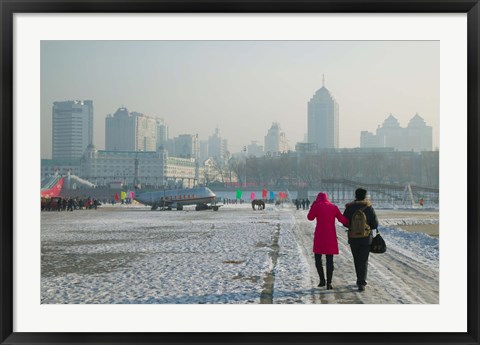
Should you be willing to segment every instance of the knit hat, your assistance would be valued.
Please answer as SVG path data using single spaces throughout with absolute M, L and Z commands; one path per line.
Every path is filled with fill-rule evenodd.
M 363 200 L 365 199 L 367 194 L 367 190 L 366 190 L 362 188 L 357 188 L 355 192 L 355 196 L 356 200 Z

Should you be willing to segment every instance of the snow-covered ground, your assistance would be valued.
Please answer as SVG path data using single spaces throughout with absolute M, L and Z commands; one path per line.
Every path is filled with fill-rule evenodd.
M 99 304 L 194 304 L 213 303 L 217 304 L 300 303 L 361 303 L 394 304 L 409 303 L 436 304 L 439 300 L 439 239 L 422 233 L 403 231 L 401 225 L 438 224 L 438 212 L 404 211 L 378 212 L 381 225 L 379 229 L 389 248 L 385 254 L 371 254 L 369 262 L 368 285 L 365 292 L 357 292 L 352 258 L 343 226 L 337 226 L 340 254 L 335 256 L 334 289 L 317 288 L 318 279 L 311 251 L 314 223 L 306 220 L 306 210 L 297 210 L 289 205 L 279 206 L 268 205 L 264 211 L 253 211 L 248 204 L 223 206 L 218 212 L 208 211 L 197 212 L 187 206 L 184 211 L 151 211 L 145 206 L 107 205 L 96 210 L 67 212 L 41 212 L 42 264 L 41 302 L 45 304 Z

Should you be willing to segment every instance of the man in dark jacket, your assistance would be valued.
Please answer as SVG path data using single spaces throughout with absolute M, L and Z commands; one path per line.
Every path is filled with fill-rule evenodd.
M 366 222 L 369 226 L 371 230 L 369 235 L 367 237 L 359 238 L 351 238 L 349 234 L 349 241 L 348 239 L 353 256 L 357 280 L 358 291 L 364 291 L 367 283 L 366 280 L 368 268 L 368 260 L 373 236 L 372 234 L 374 229 L 377 229 L 378 225 L 378 220 L 374 210 L 370 201 L 366 199 L 367 191 L 362 188 L 358 188 L 355 192 L 355 200 L 347 204 L 343 215 L 349 219 L 350 224 L 352 224 L 352 218 L 355 211 L 362 209 L 366 217 Z

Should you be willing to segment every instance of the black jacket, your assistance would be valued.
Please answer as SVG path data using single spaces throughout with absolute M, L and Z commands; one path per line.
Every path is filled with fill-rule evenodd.
M 369 237 L 365 238 L 349 238 L 349 244 L 370 245 L 372 240 L 373 235 L 373 230 L 378 228 L 378 219 L 370 201 L 366 200 L 356 200 L 347 204 L 343 215 L 348 218 L 349 222 L 353 221 L 352 220 L 353 213 L 357 210 L 365 207 L 364 212 L 367 218 L 367 223 L 372 230 Z

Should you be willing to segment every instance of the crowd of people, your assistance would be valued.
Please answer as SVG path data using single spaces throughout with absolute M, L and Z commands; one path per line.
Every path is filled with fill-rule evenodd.
M 87 198 L 73 198 L 65 197 L 67 198 L 59 197 L 54 197 L 50 198 L 42 197 L 41 200 L 41 211 L 69 211 L 87 209 L 96 209 L 101 204 L 97 199 L 89 197 Z
M 234 205 L 239 204 L 243 204 L 247 202 L 244 199 L 234 199 L 224 198 L 219 200 L 223 202 L 223 204 L 227 205 L 231 204 Z M 270 204 L 274 204 L 276 201 L 273 199 L 263 199 L 265 203 Z M 252 200 L 248 201 L 248 202 L 252 202 L 250 201 Z

